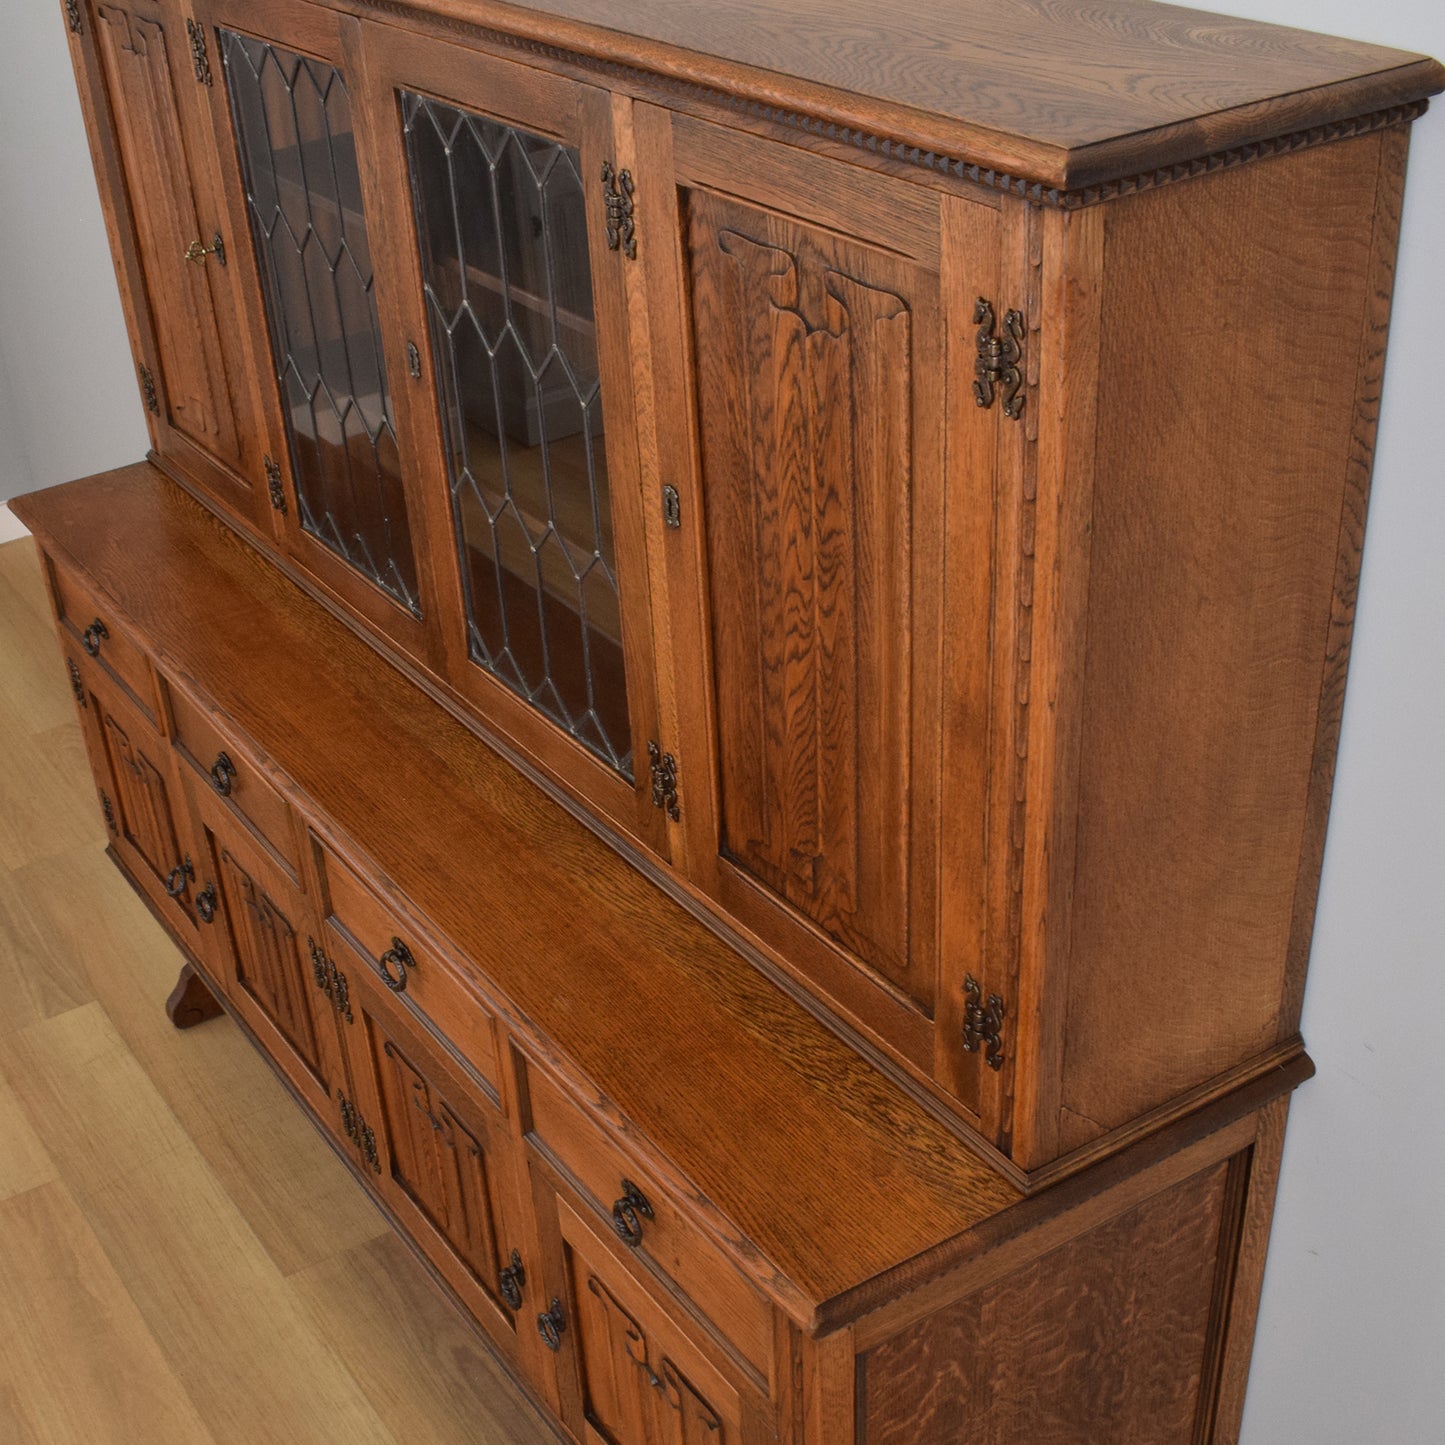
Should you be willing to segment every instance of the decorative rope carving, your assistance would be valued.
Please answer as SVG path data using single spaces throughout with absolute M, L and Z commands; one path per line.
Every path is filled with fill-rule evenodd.
M 1268 158 L 1413 122 L 1428 110 L 1428 101 L 1422 100 L 1224 150 L 1191 160 L 1088 187 L 1063 189 L 817 116 L 729 93 L 702 84 L 446 16 L 438 16 L 396 0 L 365 0 L 368 9 L 410 19 L 424 16 L 427 22 L 495 47 L 517 51 L 719 107 L 744 116 L 848 146 L 898 162 L 954 177 L 1046 206 L 1074 210 L 1125 195 Z

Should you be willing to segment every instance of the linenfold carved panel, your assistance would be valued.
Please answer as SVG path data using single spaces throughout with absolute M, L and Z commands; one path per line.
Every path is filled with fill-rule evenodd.
M 802 913 L 863 963 L 927 1003 L 929 983 L 910 962 L 910 827 L 911 554 L 916 272 L 894 258 L 703 194 L 693 198 L 691 238 L 722 786 L 723 854 Z

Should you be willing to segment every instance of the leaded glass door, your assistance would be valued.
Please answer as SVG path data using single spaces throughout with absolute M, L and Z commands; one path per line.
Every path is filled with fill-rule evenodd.
M 627 326 L 628 273 L 637 248 L 606 196 L 626 194 L 615 151 L 609 98 L 598 90 L 452 47 L 369 28 L 374 128 L 385 140 L 389 234 L 410 237 L 407 327 L 434 420 L 426 469 L 446 479 L 432 522 L 450 679 L 494 724 L 561 779 L 654 847 L 666 847 L 666 817 L 653 807 L 648 743 L 658 739 L 644 528 Z
M 269 486 L 294 558 L 348 607 L 420 659 L 431 661 L 429 580 L 419 546 L 415 477 L 403 440 L 407 422 L 396 401 L 396 375 L 406 376 L 405 352 L 385 316 L 375 231 L 375 202 L 367 181 L 367 143 L 356 105 L 357 74 L 342 38 L 353 24 L 319 8 L 270 0 L 201 0 L 196 12 L 213 57 L 226 171 L 239 233 L 249 241 L 259 275 L 259 351 L 269 359 L 274 417 Z

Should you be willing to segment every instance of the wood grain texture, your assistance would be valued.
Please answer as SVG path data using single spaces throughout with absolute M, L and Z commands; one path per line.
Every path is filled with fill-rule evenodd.
M 17 1445 L 70 1445 L 79 1441 L 120 1442 L 143 1439 L 156 1445 L 206 1445 L 215 1438 L 205 1425 L 77 1204 L 62 1184 L 53 1181 L 0 1202 L 0 1292 L 7 1301 L 0 1322 L 0 1437 Z
M 621 0 L 554 0 L 538 10 L 479 0 L 432 0 L 414 8 L 394 0 L 358 0 L 376 14 L 414 15 L 418 9 L 495 44 L 510 41 L 546 58 L 591 57 L 595 62 L 688 91 L 700 90 L 813 130 L 866 133 L 874 148 L 938 152 L 992 172 L 1067 187 L 1093 184 L 1416 99 L 1445 88 L 1445 70 L 1417 55 L 1137 0 L 1100 7 L 1077 0 L 973 0 L 938 11 L 922 2 L 891 7 L 878 0 L 813 0 L 801 6 L 738 0 L 702 13 L 676 0 L 640 11 Z
M 1195 1083 L 1269 1049 L 1294 1026 L 1281 1012 L 1312 771 L 1324 651 L 1332 630 L 1342 506 L 1356 450 L 1356 373 L 1363 321 L 1381 283 L 1372 250 L 1381 137 L 1376 135 L 1216 179 L 1207 217 L 1182 187 L 1122 201 L 1109 210 L 1104 315 L 1140 306 L 1155 320 L 1147 332 L 1108 327 L 1099 363 L 1098 451 L 1108 462 L 1096 480 L 1064 1085 L 1062 1147 L 1080 1145 Z M 1160 255 L 1191 261 L 1161 268 Z
M 1355 412 L 1343 491 L 1337 557 L 1302 842 L 1288 949 L 1285 993 L 1280 1012 L 1279 1029 L 1281 1038 L 1298 1028 L 1313 928 L 1350 654 L 1384 371 L 1409 137 L 1405 130 L 1381 136 L 1374 220 L 1357 370 Z
M 691 198 L 691 269 L 709 542 L 714 688 L 718 699 L 723 855 L 816 923 L 830 938 L 927 1007 L 934 991 L 928 943 L 914 956 L 911 878 L 928 871 L 930 859 L 913 857 L 910 813 L 898 804 L 912 794 L 911 492 L 927 489 L 931 459 L 915 455 L 912 419 L 923 378 L 916 378 L 915 317 L 935 304 L 928 276 L 755 209 L 696 191 Z
M 1103 1439 L 1122 1445 L 1190 1445 L 1215 1288 L 1216 1256 L 1229 1167 L 1220 1163 L 1101 1226 L 872 1350 L 860 1360 L 860 1436 L 867 1445 L 910 1445 L 923 1439 L 941 1445 L 1094 1445 Z
M 140 465 L 29 498 L 17 508 L 34 531 L 72 549 L 75 563 L 107 581 L 107 596 L 156 647 L 161 663 L 231 719 L 239 736 L 272 758 L 331 835 L 367 839 L 368 872 L 397 888 L 447 939 L 459 958 L 476 958 L 504 1019 L 564 1065 L 602 1120 L 642 1148 L 649 1138 L 667 1139 L 669 1182 L 697 1223 L 790 1312 L 809 1320 L 820 1304 L 1008 1206 L 1019 1194 L 892 1082 L 886 1079 L 438 706 L 420 700 L 411 684 L 150 466 Z M 535 901 L 534 906 L 476 910 L 473 858 L 485 856 L 488 895 Z M 169 604 L 178 588 L 213 601 L 184 619 Z M 344 711 L 352 722 L 315 747 L 317 724 Z M 385 775 L 386 788 L 360 792 L 356 778 Z M 266 629 L 228 625 L 236 616 L 269 618 Z M 759 1140 L 760 1150 L 738 1156 L 739 1136 Z M 103 532 L 85 520 L 98 508 L 109 518 Z M 427 818 L 420 834 L 405 820 Z

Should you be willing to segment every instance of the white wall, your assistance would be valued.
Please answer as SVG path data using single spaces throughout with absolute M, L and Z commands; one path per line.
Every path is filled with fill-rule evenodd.
M 0 56 L 0 499 L 140 458 L 149 444 L 126 336 L 67 47 L 63 10 L 57 0 L 8 0 Z
M 1445 245 L 1445 112 L 1444 104 L 1416 126 L 1389 365 L 1355 646 L 1304 1024 L 1320 1075 L 1298 1092 L 1291 1120 L 1244 1431 L 1245 1445 L 1435 1445 L 1445 1439 L 1445 1153 L 1445 779 Z M 9 5 L 0 70 L 0 495 L 135 459 L 147 444 L 65 51 L 60 6 L 44 0 Z M 1430 0 L 1219 0 L 1236 13 L 1380 41 L 1445 57 L 1445 6 Z

